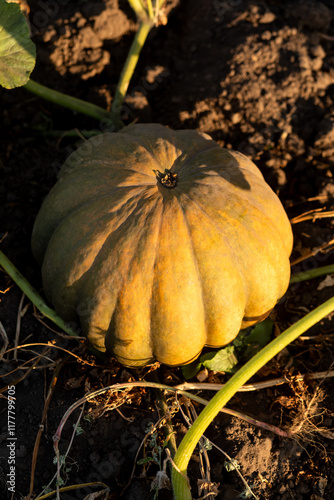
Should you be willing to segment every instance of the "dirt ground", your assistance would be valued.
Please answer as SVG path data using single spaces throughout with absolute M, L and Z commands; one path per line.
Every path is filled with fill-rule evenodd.
M 282 202 L 292 222 L 295 241 L 291 260 L 293 273 L 333 263 L 334 216 L 326 212 L 334 211 L 334 5 L 332 1 L 178 0 L 167 2 L 168 23 L 153 30 L 144 48 L 122 112 L 123 121 L 156 122 L 176 129 L 189 128 L 209 133 L 221 146 L 237 150 L 253 158 Z M 8 491 L 9 457 L 6 398 L 1 400 L 0 425 L 0 487 L 2 499 L 36 498 L 56 473 L 52 438 L 67 408 L 88 391 L 113 383 L 146 378 L 150 369 L 128 370 L 113 360 L 104 363 L 92 357 L 81 342 L 61 338 L 57 328 L 42 318 L 3 271 L 0 275 L 0 320 L 13 348 L 16 333 L 19 345 L 52 341 L 78 355 L 77 359 L 52 346 L 32 346 L 5 354 L 0 365 L 1 387 L 15 383 L 16 493 Z M 302 384 L 290 383 L 249 393 L 238 393 L 227 406 L 263 422 L 290 429 L 304 419 L 303 432 L 295 439 L 286 438 L 222 413 L 209 428 L 206 436 L 235 461 L 233 467 L 224 454 L 215 448 L 208 452 L 213 483 L 220 483 L 217 499 L 226 500 L 251 497 L 235 468 L 239 471 L 259 500 L 329 500 L 334 498 L 334 448 L 333 441 L 334 395 L 332 379 L 316 380 L 309 378 Z M 81 138 L 65 136 L 54 131 L 103 129 L 106 125 L 39 99 L 23 89 L 8 91 L 1 89 L 0 178 L 1 249 L 41 293 L 40 272 L 29 250 L 33 223 L 42 201 L 55 182 L 59 167 Z M 126 0 L 54 0 L 47 2 L 29 0 L 24 4 L 29 15 L 32 36 L 37 48 L 37 63 L 32 78 L 41 83 L 110 109 L 118 77 L 138 25 Z M 67 486 L 101 480 L 110 488 L 109 499 L 149 499 L 155 495 L 150 489 L 157 467 L 138 464 L 128 486 L 134 462 L 150 455 L 163 440 L 162 432 L 136 456 L 136 452 L 152 422 L 159 420 L 155 394 L 151 390 L 139 389 L 87 403 L 61 475 Z M 334 328 L 330 318 L 326 318 L 291 345 L 257 375 L 255 382 L 284 376 L 332 370 L 334 358 Z M 292 285 L 273 314 L 277 334 L 333 295 L 333 279 L 323 277 Z M 65 453 L 81 410 L 75 410 L 66 425 L 59 444 L 61 456 Z M 173 385 L 183 382 L 181 369 L 156 368 L 160 381 Z M 199 496 L 197 489 L 202 453 L 196 452 L 189 467 L 194 499 Z M 61 499 L 82 499 L 103 487 L 89 487 L 62 493 Z M 186 430 L 186 424 L 179 411 L 173 418 L 178 443 Z M 46 403 L 50 405 L 41 432 L 37 459 L 32 456 Z M 305 415 L 305 406 L 321 390 L 318 405 Z M 47 397 L 55 369 L 60 370 L 51 399 Z M 225 381 L 225 374 L 210 374 L 208 381 Z M 172 499 L 171 492 L 163 488 L 158 499 Z M 213 392 L 201 392 L 208 400 Z M 124 400 L 124 405 L 117 409 L 111 408 Z

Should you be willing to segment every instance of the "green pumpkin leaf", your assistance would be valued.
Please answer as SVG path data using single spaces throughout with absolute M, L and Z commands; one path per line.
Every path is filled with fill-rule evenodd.
M 273 327 L 273 323 L 270 318 L 266 318 L 265 320 L 259 323 L 252 327 L 240 331 L 237 337 L 233 340 L 233 344 L 238 350 L 242 352 L 250 348 L 254 349 L 255 348 L 261 348 L 265 346 L 271 340 L 271 336 Z
M 247 336 L 249 333 L 249 329 L 243 329 L 245 330 L 240 330 L 237 337 L 234 339 L 232 343 L 236 348 L 241 349 L 246 345 L 246 340 Z
M 185 379 L 187 380 L 196 376 L 196 374 L 200 371 L 202 364 L 197 360 L 196 360 L 191 363 L 186 365 L 183 365 L 182 368 L 182 372 Z
M 237 337 L 233 340 L 233 344 L 235 347 L 238 353 L 239 360 L 241 363 L 245 363 L 270 342 L 272 334 L 273 328 L 273 322 L 269 317 L 264 320 L 253 327 L 240 331 Z
M 234 369 L 238 362 L 238 360 L 235 354 L 235 346 L 231 345 L 218 351 L 209 352 L 201 356 L 200 360 L 204 367 L 208 369 L 213 371 L 231 373 Z
M 250 333 L 246 340 L 246 344 L 257 344 L 261 348 L 268 344 L 271 338 L 272 331 L 273 327 L 273 323 L 270 318 L 266 318 L 265 320 L 255 326 Z
M 264 347 L 264 346 L 268 344 L 271 339 L 273 324 L 272 320 L 269 317 L 262 322 L 253 327 L 248 335 L 244 337 L 244 343 L 242 353 L 242 357 L 243 361 L 248 360 Z
M 36 50 L 34 45 L 29 36 L 29 27 L 24 15 L 21 11 L 19 5 L 14 3 L 8 3 L 4 0 L 0 0 L 0 85 L 7 89 L 23 86 L 28 82 L 31 73 L 35 65 L 36 55 Z

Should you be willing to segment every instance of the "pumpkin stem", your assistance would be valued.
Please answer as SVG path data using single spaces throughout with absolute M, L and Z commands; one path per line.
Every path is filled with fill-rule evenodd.
M 178 179 L 178 175 L 177 173 L 173 173 L 170 169 L 165 169 L 164 173 L 161 172 L 157 170 L 153 170 L 157 178 L 164 187 L 169 188 L 174 188 L 177 184 Z

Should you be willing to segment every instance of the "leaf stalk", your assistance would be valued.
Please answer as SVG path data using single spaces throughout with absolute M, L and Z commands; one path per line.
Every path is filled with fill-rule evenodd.
M 111 119 L 111 113 L 104 109 L 96 105 L 60 92 L 49 88 L 30 79 L 30 80 L 22 87 L 36 95 L 56 104 L 86 115 L 99 120 Z
M 329 314 L 334 311 L 334 296 L 315 309 L 286 330 L 266 346 L 250 360 L 239 370 L 211 400 L 210 402 L 197 418 L 192 426 L 183 439 L 174 458 L 174 462 L 181 472 L 181 474 L 174 468 L 172 472 L 172 479 L 174 495 L 175 500 L 191 500 L 191 494 L 186 476 L 187 467 L 193 452 L 200 438 L 210 424 L 219 412 L 238 390 L 243 385 L 269 361 L 281 351 L 285 347 L 300 335 L 313 326 Z
M 72 328 L 63 320 L 59 317 L 55 311 L 47 305 L 43 299 L 18 270 L 0 249 L 0 264 L 3 268 L 13 280 L 20 288 L 23 292 L 31 301 L 43 315 L 50 319 L 58 326 L 69 335 L 74 337 L 78 337 L 78 333 Z
M 140 53 L 144 45 L 148 35 L 151 29 L 154 25 L 153 20 L 147 18 L 146 20 L 141 22 L 138 30 L 135 36 L 131 46 L 120 77 L 116 90 L 111 112 L 112 119 L 117 129 L 122 127 L 121 117 L 122 107 L 128 88 L 139 58 Z

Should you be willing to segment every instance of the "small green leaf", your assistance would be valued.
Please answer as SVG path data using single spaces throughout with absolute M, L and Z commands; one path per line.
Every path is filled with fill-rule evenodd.
M 154 428 L 154 423 L 150 421 L 146 426 L 145 433 L 146 434 L 152 431 L 153 426 Z
M 148 456 L 144 458 L 138 460 L 137 463 L 139 465 L 144 465 L 150 462 L 155 462 L 154 458 L 150 456 Z
M 191 363 L 183 366 L 182 367 L 182 372 L 185 379 L 187 380 L 193 377 L 198 373 L 201 368 L 202 364 L 196 360 Z
M 268 318 L 263 321 L 255 326 L 250 333 L 246 340 L 247 344 L 257 344 L 261 348 L 265 346 L 270 341 L 273 327 L 272 319 Z
M 235 354 L 235 346 L 231 345 L 227 347 L 220 350 L 207 353 L 201 356 L 200 359 L 201 363 L 208 369 L 213 371 L 230 373 L 234 371 L 234 369 L 238 362 L 238 360 Z
M 65 457 L 66 459 L 65 455 L 59 455 L 59 465 L 61 466 L 65 464 Z M 56 464 L 58 463 L 58 458 L 56 455 L 53 459 L 53 463 Z
M 239 361 L 244 362 L 248 360 L 270 342 L 273 328 L 273 322 L 269 317 L 264 320 L 253 327 L 240 331 L 237 337 L 233 340 L 233 344 L 236 348 L 239 354 Z
M 85 415 L 84 415 L 83 419 L 86 421 L 90 423 L 94 421 L 94 419 L 93 415 L 87 414 Z
M 63 486 L 65 484 L 64 480 L 60 477 L 59 477 L 56 482 L 56 486 Z
M 4 0 L 0 0 L 0 85 L 7 89 L 23 86 L 28 82 L 31 73 L 35 65 L 36 55 L 36 50 L 34 45 L 29 36 L 29 27 L 24 15 L 21 11 L 19 5 L 14 3 L 8 3 Z
M 237 348 L 241 348 L 245 346 L 246 342 L 246 338 L 249 333 L 249 329 L 243 329 L 245 330 L 240 330 L 237 337 L 233 340 L 233 345 Z
M 75 431 L 76 435 L 77 436 L 78 436 L 85 432 L 83 428 L 82 428 L 80 424 L 78 424 Z M 75 424 L 73 424 L 73 428 L 75 428 Z
M 224 462 L 224 466 L 227 472 L 230 472 L 234 470 L 240 469 L 240 466 L 236 460 L 232 459 L 230 461 L 226 461 Z
M 204 440 L 203 445 L 204 449 L 208 451 L 212 450 L 213 447 L 211 442 L 205 437 L 204 436 L 203 442 Z
M 243 499 L 247 499 L 255 496 L 254 495 L 252 492 L 252 491 L 249 486 L 239 495 L 239 497 L 237 498 Z
M 252 329 L 248 335 L 244 337 L 244 344 L 242 354 L 243 361 L 249 359 L 253 356 L 259 351 L 266 345 L 270 342 L 273 328 L 273 323 L 271 319 L 268 318 L 262 322 L 258 324 Z

